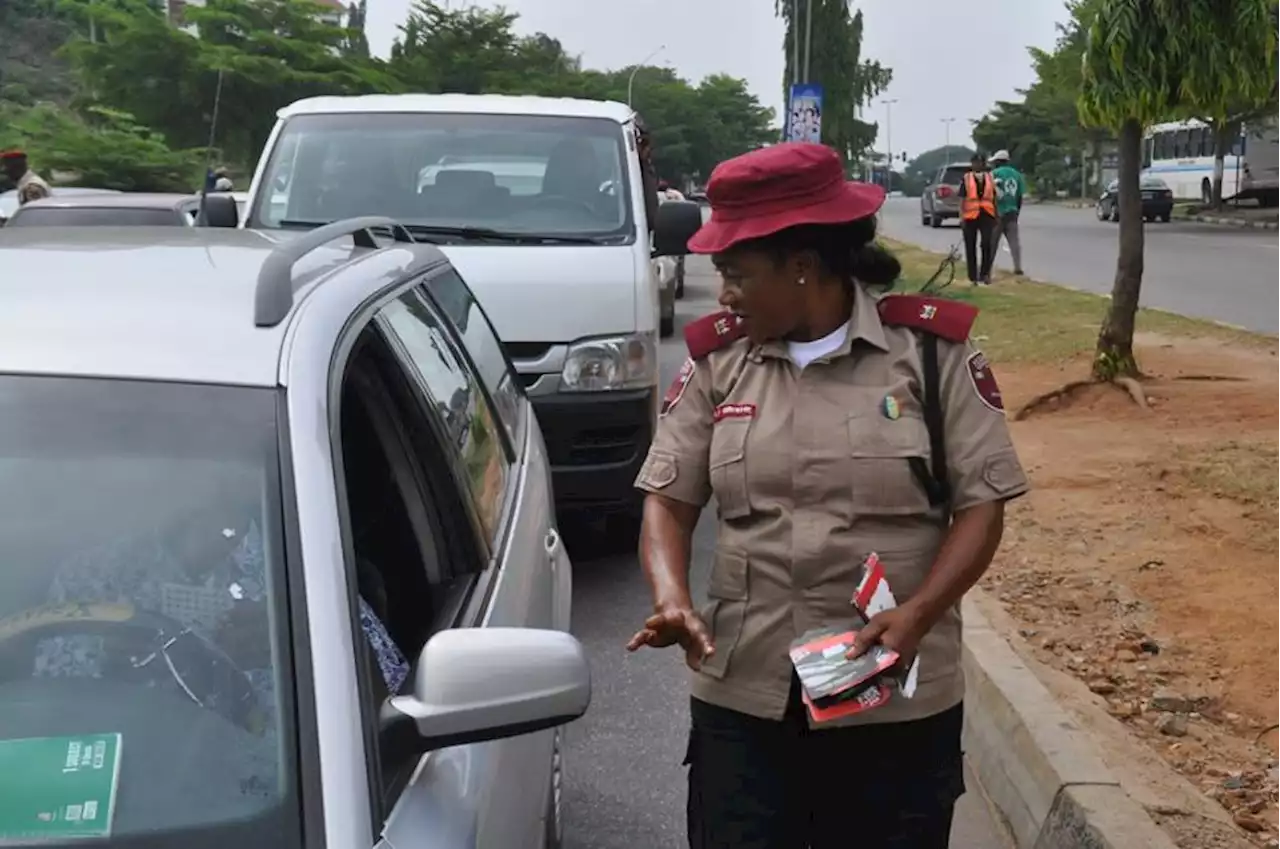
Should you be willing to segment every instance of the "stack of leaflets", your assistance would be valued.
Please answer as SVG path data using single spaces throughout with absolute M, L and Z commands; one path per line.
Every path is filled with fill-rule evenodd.
M 918 660 L 914 659 L 905 673 L 900 669 L 898 652 L 876 644 L 855 658 L 847 658 L 846 654 L 852 646 L 858 629 L 878 613 L 897 606 L 877 555 L 873 553 L 862 563 L 860 579 L 851 602 L 855 623 L 850 627 L 829 627 L 808 631 L 792 643 L 790 655 L 800 680 L 803 700 L 814 722 L 825 722 L 852 715 L 881 706 L 889 700 L 893 691 L 889 683 L 896 683 L 898 692 L 908 699 L 914 694 L 918 675 Z

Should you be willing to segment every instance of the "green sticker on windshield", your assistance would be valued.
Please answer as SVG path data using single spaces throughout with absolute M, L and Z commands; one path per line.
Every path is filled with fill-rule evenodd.
M 33 738 L 0 741 L 0 843 L 14 840 L 106 837 L 110 834 L 116 799 L 122 737 L 119 733 L 67 737 Z

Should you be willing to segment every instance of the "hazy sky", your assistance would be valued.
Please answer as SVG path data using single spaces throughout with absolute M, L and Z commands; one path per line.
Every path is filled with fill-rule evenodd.
M 1033 80 L 1026 45 L 1051 46 L 1055 37 L 1054 22 L 1066 15 L 1060 0 L 849 0 L 863 10 L 866 22 L 863 53 L 894 69 L 894 80 L 889 90 L 868 107 L 863 118 L 880 121 L 879 150 L 888 146 L 911 157 L 945 142 L 943 118 L 952 117 L 950 141 L 969 143 L 970 122 L 986 113 L 997 99 L 1009 99 Z M 507 0 L 502 5 L 521 16 L 518 27 L 523 32 L 543 31 L 557 38 L 588 67 L 607 69 L 637 64 L 664 44 L 665 48 L 647 64 L 667 64 L 692 82 L 717 71 L 746 79 L 755 96 L 782 115 L 783 26 L 774 13 L 774 0 Z M 370 0 L 368 33 L 373 51 L 384 55 L 404 19 L 411 0 Z M 889 108 L 879 102 L 885 98 L 898 100 Z M 891 107 L 891 129 L 884 118 Z M 466 0 L 453 0 L 455 7 L 467 4 Z

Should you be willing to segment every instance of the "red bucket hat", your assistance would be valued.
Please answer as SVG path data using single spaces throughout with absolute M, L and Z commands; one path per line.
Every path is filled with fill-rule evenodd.
M 845 223 L 874 215 L 884 203 L 886 192 L 879 186 L 846 180 L 843 165 L 837 153 L 827 146 L 809 142 L 787 142 L 756 150 L 723 162 L 714 169 L 707 186 L 707 195 L 712 208 L 710 220 L 689 240 L 688 247 L 692 253 L 703 254 L 719 253 L 740 242 L 766 236 L 797 225 Z

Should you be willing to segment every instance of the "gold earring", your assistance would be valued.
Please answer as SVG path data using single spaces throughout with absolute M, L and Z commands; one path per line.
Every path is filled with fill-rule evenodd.
M 802 275 L 800 278 L 799 276 L 797 283 L 802 286 L 806 284 L 806 280 Z

